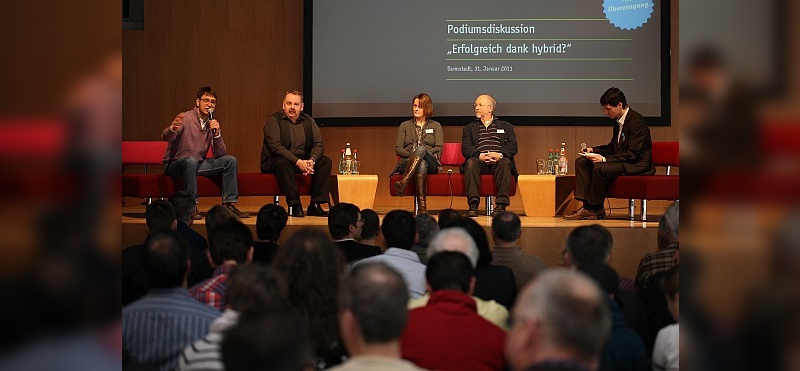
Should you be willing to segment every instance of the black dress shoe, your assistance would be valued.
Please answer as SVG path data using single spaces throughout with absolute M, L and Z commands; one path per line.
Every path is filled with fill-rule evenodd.
M 588 210 L 582 207 L 571 214 L 563 216 L 565 220 L 600 220 L 605 219 L 606 214 L 604 209 L 594 210 Z
M 494 209 L 491 214 L 492 218 L 493 217 L 501 213 L 502 212 L 506 211 L 507 204 L 500 204 L 496 204 L 496 205 Z
M 469 210 L 462 214 L 465 217 L 478 217 L 478 204 L 473 203 L 469 203 Z
M 319 203 L 312 202 L 309 206 L 306 213 L 310 216 L 326 217 L 328 216 L 328 212 L 323 209 Z
M 289 206 L 289 216 L 297 218 L 301 218 L 305 216 L 301 204 L 295 204 L 297 205 L 293 205 Z

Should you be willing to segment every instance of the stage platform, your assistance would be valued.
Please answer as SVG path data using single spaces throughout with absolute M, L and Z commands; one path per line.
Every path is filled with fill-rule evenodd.
M 550 266 L 558 266 L 563 264 L 562 253 L 567 236 L 575 227 L 597 223 L 607 227 L 614 237 L 614 247 L 612 253 L 611 265 L 623 276 L 631 278 L 635 276 L 639 261 L 644 254 L 657 250 L 658 216 L 664 213 L 664 205 L 655 203 L 649 210 L 648 222 L 628 221 L 625 208 L 613 208 L 610 219 L 599 221 L 567 221 L 560 217 L 532 217 L 524 216 L 524 210 L 510 209 L 521 215 L 523 231 L 518 244 L 523 249 L 523 253 L 540 256 Z M 141 243 L 147 234 L 144 216 L 145 206 L 136 199 L 126 199 L 126 205 L 122 209 L 122 247 L 129 246 Z M 290 218 L 280 240 L 284 240 L 295 231 L 305 227 L 318 228 L 327 232 L 327 218 L 307 216 L 303 218 Z M 255 237 L 256 215 L 261 206 L 244 203 L 238 206 L 241 210 L 250 212 L 252 217 L 241 220 L 252 228 Z M 481 216 L 474 219 L 485 228 L 487 235 L 491 236 L 491 217 Z M 194 222 L 193 228 L 205 236 L 205 219 Z M 201 201 L 198 208 L 203 215 L 214 204 Z M 378 207 L 374 209 L 380 218 L 393 209 Z M 438 218 L 438 210 L 431 210 L 432 217 Z

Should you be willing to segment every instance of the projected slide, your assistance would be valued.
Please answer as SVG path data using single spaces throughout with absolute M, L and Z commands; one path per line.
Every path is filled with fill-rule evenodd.
M 579 117 L 602 116 L 598 100 L 607 87 L 616 86 L 625 92 L 632 107 L 646 116 L 662 117 L 662 32 L 660 0 L 616 0 L 436 1 L 314 0 L 313 5 L 313 61 L 311 68 L 312 109 L 315 117 L 401 117 L 410 115 L 410 98 L 421 91 L 434 97 L 436 116 L 470 116 L 476 95 L 490 93 L 498 100 L 498 116 L 552 116 Z

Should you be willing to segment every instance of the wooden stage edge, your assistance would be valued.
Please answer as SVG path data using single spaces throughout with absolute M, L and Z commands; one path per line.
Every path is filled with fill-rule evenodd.
M 658 215 L 663 214 L 663 209 L 650 209 L 647 222 L 627 220 L 626 210 L 614 208 L 611 219 L 599 221 L 568 221 L 558 217 L 525 217 L 523 210 L 511 210 L 520 214 L 523 230 L 518 244 L 522 249 L 522 253 L 539 256 L 550 266 L 558 266 L 562 264 L 562 253 L 567 236 L 575 227 L 597 223 L 604 226 L 610 230 L 614 238 L 614 246 L 612 253 L 611 266 L 622 276 L 634 278 L 640 260 L 643 255 L 657 250 Z M 141 243 L 147 234 L 144 216 L 145 205 L 126 203 L 122 215 L 122 247 L 129 246 Z M 318 228 L 327 232 L 327 218 L 308 216 L 304 218 L 290 218 L 279 242 L 283 241 L 296 230 L 306 227 Z M 239 205 L 240 209 L 250 212 L 252 216 L 241 220 L 251 228 L 255 237 L 255 229 L 257 206 Z M 491 239 L 491 217 L 481 216 L 474 219 L 482 225 Z M 205 236 L 205 219 L 194 222 L 193 228 Z M 381 219 L 391 209 L 375 208 Z M 212 206 L 201 204 L 199 208 L 203 214 Z M 438 210 L 432 212 L 433 217 L 438 218 Z

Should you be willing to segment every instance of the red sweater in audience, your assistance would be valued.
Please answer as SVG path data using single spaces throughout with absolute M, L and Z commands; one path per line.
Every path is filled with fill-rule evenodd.
M 478 315 L 475 302 L 468 294 L 451 290 L 438 290 L 432 294 L 427 305 L 410 311 L 408 322 L 401 339 L 402 356 L 421 367 L 434 370 L 504 370 L 504 344 L 506 333 L 501 329 Z

